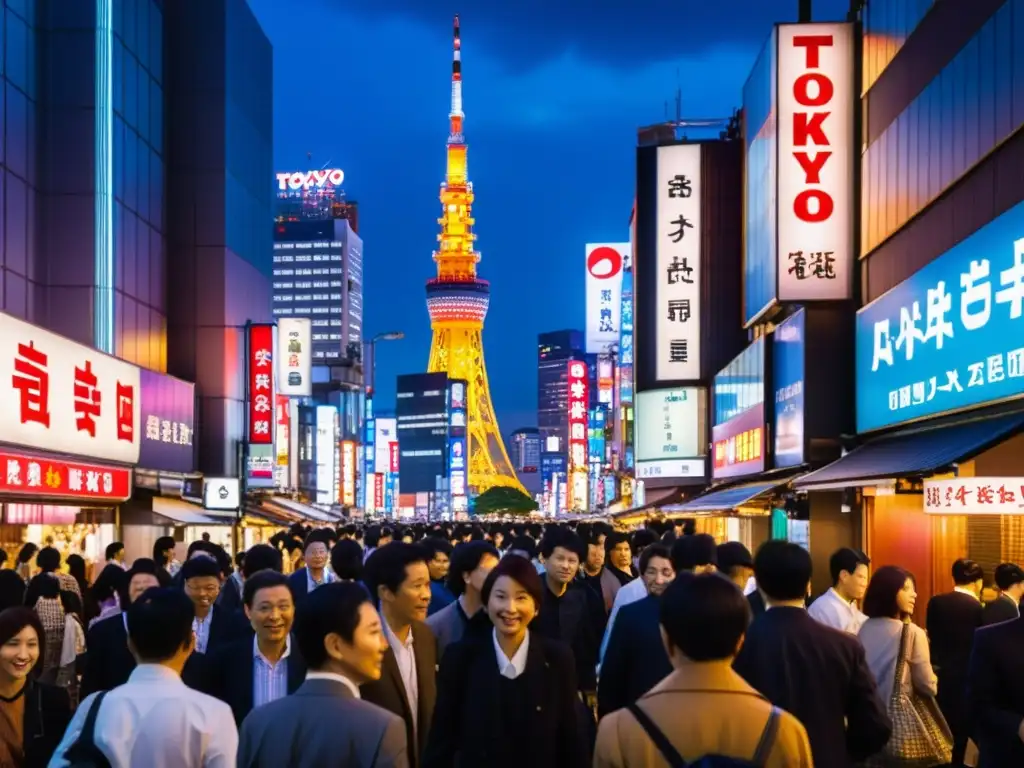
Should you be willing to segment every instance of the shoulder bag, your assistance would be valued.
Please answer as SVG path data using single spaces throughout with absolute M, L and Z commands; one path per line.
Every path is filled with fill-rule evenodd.
M 63 756 L 71 768 L 111 768 L 111 763 L 95 743 L 95 731 L 97 717 L 103 700 L 108 692 L 103 690 L 96 697 L 91 705 L 81 732 L 76 740 L 66 751 Z
M 869 761 L 869 765 L 905 768 L 930 768 L 951 763 L 953 738 L 951 731 L 933 696 L 919 693 L 913 686 L 912 675 L 907 674 L 908 661 L 914 640 L 909 623 L 904 623 L 901 634 L 891 698 L 888 704 L 888 713 L 892 723 L 892 735 L 882 753 Z

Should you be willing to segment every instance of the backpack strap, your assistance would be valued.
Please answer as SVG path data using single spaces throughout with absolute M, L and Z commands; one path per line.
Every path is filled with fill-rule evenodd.
M 778 708 L 773 706 L 769 715 L 768 720 L 763 730 L 752 760 L 753 765 L 762 768 L 766 765 L 771 752 L 775 744 L 779 728 L 780 718 L 780 712 Z
M 687 768 L 687 763 L 668 739 L 664 733 L 643 710 L 638 707 L 636 703 L 632 703 L 627 708 L 641 726 L 669 764 L 671 768 Z

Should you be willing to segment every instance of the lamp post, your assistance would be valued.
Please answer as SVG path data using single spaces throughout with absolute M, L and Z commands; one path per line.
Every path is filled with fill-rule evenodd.
M 368 343 L 370 355 L 369 368 L 369 381 L 364 383 L 364 389 L 365 403 L 363 417 L 364 426 L 370 411 L 369 407 L 375 387 L 376 349 L 377 341 L 396 341 L 404 338 L 404 332 L 400 331 L 381 332 L 373 336 Z M 361 462 L 363 471 L 362 496 L 362 507 L 365 514 L 373 503 L 373 490 L 370 486 L 371 476 L 370 469 L 376 469 L 373 459 L 368 456 L 364 455 Z M 369 435 L 365 434 L 363 443 L 365 455 L 365 446 L 369 445 Z M 366 372 L 364 366 L 364 377 Z
M 375 348 L 378 341 L 395 341 L 404 339 L 404 332 L 400 331 L 392 331 L 379 333 L 372 337 L 368 343 L 370 350 L 370 361 L 369 382 L 366 388 L 367 393 L 372 395 L 375 384 L 375 375 L 376 359 Z

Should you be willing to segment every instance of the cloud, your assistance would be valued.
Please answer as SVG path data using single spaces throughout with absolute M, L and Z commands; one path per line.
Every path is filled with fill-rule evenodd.
M 797 0 L 734 0 L 730 2 L 708 2 L 704 0 L 517 0 L 508 3 L 491 0 L 462 0 L 450 10 L 460 12 L 464 39 L 475 38 L 513 69 L 527 69 L 576 48 L 582 59 L 625 68 L 683 56 L 697 57 L 720 44 L 761 45 L 772 22 L 796 20 Z M 325 7 L 337 9 L 362 19 L 403 18 L 414 20 L 450 38 L 450 14 L 441 3 L 419 0 L 318 0 Z M 815 19 L 843 20 L 850 0 L 816 0 Z

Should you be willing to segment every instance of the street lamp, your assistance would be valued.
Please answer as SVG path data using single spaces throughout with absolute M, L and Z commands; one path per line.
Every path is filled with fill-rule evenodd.
M 377 341 L 395 341 L 404 339 L 404 332 L 400 331 L 392 331 L 379 333 L 372 337 L 369 342 L 370 352 L 370 371 L 369 384 L 366 391 L 370 394 L 373 394 L 375 383 L 375 370 L 376 360 L 375 349 Z

